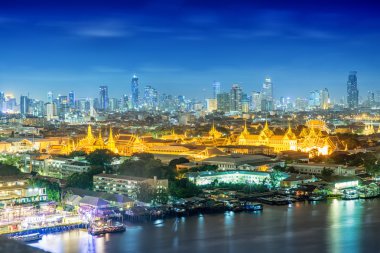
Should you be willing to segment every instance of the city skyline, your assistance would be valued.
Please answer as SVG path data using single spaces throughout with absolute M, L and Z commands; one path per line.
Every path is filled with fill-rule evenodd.
M 252 3 L 245 1 L 216 3 L 210 2 L 201 4 L 194 1 L 175 3 L 165 1 L 159 6 L 152 1 L 144 1 L 140 3 L 123 3 L 111 1 L 104 7 L 99 0 L 91 5 L 67 3 L 63 4 L 41 1 L 41 7 L 23 0 L 3 5 L 0 12 L 0 32 L 3 39 L 0 43 L 0 52 L 2 56 L 0 63 L 0 82 L 1 90 L 14 93 L 18 97 L 23 93 L 38 98 L 41 90 L 53 90 L 57 93 L 67 93 L 73 88 L 80 97 L 95 97 L 99 85 L 108 85 L 111 98 L 120 93 L 129 94 L 131 77 L 135 72 L 140 78 L 140 86 L 151 85 L 164 93 L 181 94 L 200 99 L 211 97 L 212 92 L 208 87 L 216 80 L 220 82 L 223 91 L 228 91 L 232 84 L 237 83 L 248 92 L 259 90 L 265 77 L 271 76 L 275 89 L 275 96 L 293 97 L 303 96 L 313 89 L 328 88 L 333 98 L 340 99 L 336 94 L 346 91 L 346 78 L 349 71 L 358 71 L 359 88 L 362 94 L 377 87 L 379 59 L 375 57 L 379 52 L 379 30 L 380 22 L 376 15 L 380 7 L 370 1 L 345 1 L 343 6 L 340 1 L 329 1 L 327 7 L 320 1 L 316 2 L 292 1 L 285 5 L 278 1 L 270 1 L 266 3 Z M 60 87 L 70 87 L 67 91 Z M 22 46 L 28 40 L 27 47 Z

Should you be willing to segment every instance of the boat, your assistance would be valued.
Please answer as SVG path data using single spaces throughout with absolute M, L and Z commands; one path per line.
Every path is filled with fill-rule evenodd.
M 342 198 L 344 200 L 354 200 L 359 198 L 359 195 L 356 193 L 347 193 L 343 195 Z
M 273 196 L 275 197 L 264 197 L 258 198 L 259 201 L 266 204 L 275 205 L 287 205 L 292 203 L 292 202 L 289 198 L 285 197 L 277 196 Z
M 33 234 L 29 234 L 17 236 L 15 236 L 12 237 L 10 238 L 18 241 L 29 242 L 34 242 L 39 240 L 42 239 L 42 235 L 39 233 L 31 233 Z
M 325 195 L 317 194 L 313 194 L 309 196 L 308 200 L 311 201 L 319 201 L 326 200 L 326 196 Z
M 263 209 L 263 205 L 260 203 L 255 202 L 251 202 L 247 201 L 245 204 L 245 210 L 250 211 L 262 211 Z
M 118 223 L 114 225 L 104 226 L 93 226 L 88 229 L 88 232 L 92 235 L 100 235 L 108 233 L 124 232 L 126 230 L 126 226 L 125 225 L 121 223 Z

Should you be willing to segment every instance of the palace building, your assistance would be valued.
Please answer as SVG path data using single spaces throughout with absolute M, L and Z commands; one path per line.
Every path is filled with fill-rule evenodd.
M 263 128 L 259 134 L 250 134 L 245 123 L 244 129 L 238 138 L 237 143 L 238 145 L 242 145 L 265 146 L 273 147 L 276 153 L 281 151 L 290 150 L 297 150 L 297 137 L 292 131 L 290 125 L 284 135 L 276 135 L 269 127 L 268 123 L 266 122 Z

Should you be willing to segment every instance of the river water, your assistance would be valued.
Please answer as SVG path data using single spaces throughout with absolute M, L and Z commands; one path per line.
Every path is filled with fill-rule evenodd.
M 228 212 L 220 214 L 192 216 L 184 218 L 160 220 L 155 222 L 148 222 L 140 225 L 128 224 L 127 232 L 94 237 L 82 230 L 77 230 L 56 234 L 46 235 L 37 243 L 29 244 L 54 253 L 83 253 L 92 252 L 96 253 L 109 252 L 113 253 L 124 252 L 163 252 L 167 253 L 176 252 L 205 252 L 209 253 L 218 252 L 304 252 L 308 253 L 317 252 L 349 253 L 354 252 L 366 252 L 373 253 L 380 252 L 380 199 L 352 201 L 334 200 L 314 204 L 305 202 L 286 206 L 264 206 L 264 211 L 257 213 L 242 212 L 238 213 Z

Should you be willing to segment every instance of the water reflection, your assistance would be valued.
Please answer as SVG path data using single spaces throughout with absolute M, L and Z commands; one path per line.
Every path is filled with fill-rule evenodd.
M 329 252 L 339 253 L 348 252 L 360 252 L 360 247 L 362 220 L 363 219 L 362 214 L 363 209 L 359 200 L 339 201 L 335 199 L 329 204 L 328 221 L 330 225 L 327 231 L 327 239 L 329 247 Z
M 110 234 L 99 237 L 93 237 L 84 230 L 78 230 L 44 236 L 42 240 L 32 245 L 54 253 L 83 253 L 87 252 L 96 253 L 109 252 L 113 253 L 124 252 L 155 252 L 170 253 L 179 252 L 183 253 L 212 252 L 303 252 L 311 253 L 320 252 L 344 253 L 349 252 L 373 252 L 380 248 L 380 241 L 377 237 L 377 232 L 380 225 L 380 198 L 370 201 L 341 201 L 335 200 L 314 204 L 302 203 L 290 206 L 265 206 L 263 212 L 244 212 L 238 213 L 228 212 L 221 214 L 208 214 L 183 218 L 159 220 L 151 223 L 135 224 L 127 224 L 127 232 L 119 234 Z

